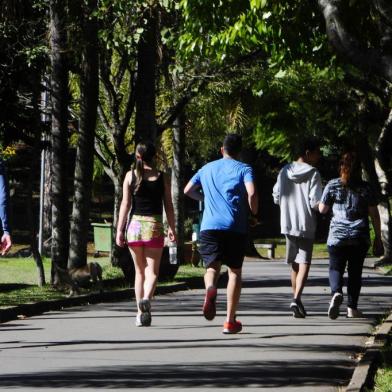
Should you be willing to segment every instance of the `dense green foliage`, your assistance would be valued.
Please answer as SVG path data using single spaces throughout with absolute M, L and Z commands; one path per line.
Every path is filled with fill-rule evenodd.
M 5 147 L 14 141 L 29 137 L 37 131 L 37 122 L 31 119 L 36 115 L 32 101 L 37 98 L 35 94 L 39 93 L 39 86 L 48 60 L 47 55 L 46 36 L 47 21 L 45 17 L 45 7 L 38 1 L 27 2 L 23 1 L 3 1 L 0 7 L 0 52 L 1 56 L 0 73 L 0 140 Z
M 389 85 L 376 75 L 364 73 L 331 47 L 325 32 L 325 21 L 317 2 L 252 0 L 247 1 L 155 0 L 148 1 L 98 0 L 98 8 L 93 15 L 99 22 L 99 58 L 100 68 L 99 119 L 96 129 L 95 176 L 102 176 L 105 171 L 115 186 L 118 203 L 122 177 L 131 164 L 130 154 L 134 149 L 138 108 L 137 81 L 143 71 L 139 56 L 150 22 L 154 20 L 154 45 L 156 66 L 146 80 L 152 80 L 155 89 L 151 98 L 159 142 L 162 167 L 170 167 L 173 150 L 173 121 L 179 113 L 185 117 L 187 163 L 194 169 L 206 161 L 219 156 L 219 145 L 226 132 L 237 132 L 243 135 L 247 147 L 264 157 L 272 157 L 273 164 L 293 158 L 293 149 L 300 137 L 317 134 L 324 142 L 326 155 L 335 153 L 347 140 L 364 142 L 370 158 L 390 105 Z M 0 142 L 6 147 L 11 139 L 8 135 L 18 138 L 29 135 L 37 129 L 37 107 L 32 104 L 42 91 L 40 84 L 47 70 L 48 20 L 46 2 L 35 0 L 31 3 L 6 1 L 1 8 L 1 28 L 0 48 L 6 59 L 0 66 L 0 102 L 3 109 L 0 115 Z M 63 8 L 67 19 L 67 50 L 71 96 L 70 115 L 71 145 L 76 145 L 81 110 L 80 71 L 83 45 L 80 25 L 79 2 L 71 1 Z M 349 23 L 349 32 L 369 49 L 382 47 L 386 53 L 390 47 L 381 27 L 389 22 L 374 5 L 354 0 L 341 5 L 342 21 L 346 23 L 352 18 L 357 23 Z

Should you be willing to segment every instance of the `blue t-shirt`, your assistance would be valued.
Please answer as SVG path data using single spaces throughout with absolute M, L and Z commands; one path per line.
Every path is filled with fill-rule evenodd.
M 249 208 L 245 183 L 254 181 L 253 171 L 250 166 L 231 158 L 222 158 L 204 165 L 192 178 L 190 182 L 201 186 L 204 194 L 204 209 L 201 230 L 226 230 L 241 233 L 247 233 L 247 220 Z
M 361 181 L 354 185 L 349 187 L 343 186 L 339 177 L 328 182 L 325 188 L 320 202 L 331 207 L 333 215 L 331 220 L 328 238 L 327 245 L 332 246 L 363 242 L 364 241 L 368 243 L 369 239 L 368 207 L 377 205 L 377 201 L 373 192 L 367 182 Z

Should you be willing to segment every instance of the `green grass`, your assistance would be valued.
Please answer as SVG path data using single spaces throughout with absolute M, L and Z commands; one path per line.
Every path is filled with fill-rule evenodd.
M 281 237 L 276 238 L 267 238 L 259 239 L 255 240 L 255 243 L 276 243 L 275 254 L 275 258 L 280 259 L 285 259 L 285 238 Z M 326 243 L 315 243 L 313 249 L 313 259 L 328 259 L 329 257 Z M 384 267 L 384 269 L 386 274 L 391 275 L 392 273 L 392 265 L 388 265 Z M 257 249 L 258 253 L 263 257 L 267 257 L 267 249 Z M 370 245 L 367 256 L 369 257 L 373 257 L 372 252 L 371 254 L 372 248 Z M 375 238 L 374 237 L 374 233 L 373 235 L 371 231 L 371 237 Z
M 389 342 L 384 348 L 382 354 L 382 364 L 378 370 L 376 374 L 375 381 L 375 385 L 373 391 L 376 392 L 391 392 L 392 388 L 392 345 L 391 341 L 392 335 L 389 335 Z
M 186 278 L 191 278 L 200 277 L 204 276 L 205 270 L 205 268 L 200 266 L 196 267 L 195 267 L 191 265 L 181 265 L 175 277 L 175 281 L 180 281 Z
M 33 286 L 25 288 L 21 288 L 4 292 L 0 292 L 0 309 L 3 308 L 24 304 L 34 303 L 42 301 L 60 299 L 65 298 L 67 293 L 56 290 L 50 287 L 48 284 L 43 287 Z
M 69 290 L 62 291 L 55 289 L 48 284 L 42 287 L 37 287 L 38 277 L 36 267 L 33 258 L 4 258 L 0 260 L 0 308 L 35 302 L 65 298 L 69 292 Z M 103 280 L 108 280 L 119 279 L 111 283 L 106 281 L 105 290 L 116 290 L 128 288 L 129 286 L 126 282 L 121 280 L 123 276 L 122 272 L 119 268 L 113 267 L 110 263 L 109 257 L 101 257 L 97 259 L 89 259 L 89 261 L 98 261 L 103 270 Z M 204 276 L 204 268 L 200 267 L 195 267 L 188 265 L 181 266 L 175 278 L 177 282 L 188 278 Z M 46 281 L 50 281 L 50 273 L 51 263 L 48 258 L 43 261 L 44 266 Z M 91 291 L 82 289 L 80 294 L 86 294 Z M 174 282 L 165 282 L 158 285 L 167 285 Z
M 2 258 L 0 261 L 0 308 L 18 305 L 19 304 L 33 303 L 46 300 L 51 300 L 65 298 L 69 290 L 64 291 L 56 290 L 48 284 L 42 287 L 38 287 L 38 273 L 33 258 Z M 101 257 L 98 260 L 103 269 L 103 280 L 119 278 L 123 276 L 121 270 L 110 265 L 109 257 Z M 45 258 L 43 261 L 46 281 L 50 281 L 51 260 Z M 117 283 L 113 288 L 121 288 L 126 286 Z M 89 292 L 82 289 L 81 294 Z
M 382 268 L 386 275 L 392 275 L 392 265 L 387 265 L 383 267 Z
M 33 258 L 2 258 L 0 261 L 0 289 L 2 284 L 11 283 L 21 283 L 25 284 L 36 285 L 38 281 L 38 273 Z M 111 266 L 109 257 L 101 257 L 98 259 L 89 259 L 89 261 L 98 261 L 103 270 L 103 279 L 107 279 L 116 278 L 121 276 L 121 271 L 117 268 Z M 51 263 L 50 259 L 44 259 L 43 262 L 46 280 L 50 280 L 50 273 Z
M 275 253 L 275 258 L 280 259 L 285 259 L 285 238 L 281 237 L 279 238 L 271 238 L 255 240 L 255 243 L 269 243 L 271 242 L 276 244 Z M 327 247 L 325 243 L 315 243 L 313 249 L 313 259 L 324 259 L 328 257 Z M 257 249 L 258 253 L 263 257 L 267 257 L 267 249 Z
M 37 284 L 37 274 L 35 264 L 33 258 L 2 258 L 0 261 L 0 288 L 3 284 L 10 283 Z M 49 276 L 50 271 L 49 260 L 44 260 L 44 265 L 45 275 Z

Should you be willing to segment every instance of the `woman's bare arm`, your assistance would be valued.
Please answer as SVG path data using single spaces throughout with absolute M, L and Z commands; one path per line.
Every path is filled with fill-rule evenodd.
M 170 177 L 166 175 L 164 175 L 164 206 L 168 224 L 169 226 L 168 234 L 170 241 L 175 241 L 176 239 L 175 219 L 171 190 L 171 184 Z

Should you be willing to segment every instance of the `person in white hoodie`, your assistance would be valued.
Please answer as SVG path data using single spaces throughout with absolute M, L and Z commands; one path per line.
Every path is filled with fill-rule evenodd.
M 286 238 L 286 262 L 291 265 L 291 282 L 293 294 L 293 299 L 289 306 L 295 318 L 305 318 L 306 312 L 302 302 L 301 296 L 307 280 L 311 263 L 316 226 L 316 213 L 322 194 L 322 187 L 320 174 L 315 167 L 321 156 L 319 141 L 313 137 L 303 141 L 298 151 L 298 159 L 282 168 L 278 176 L 277 181 L 273 188 L 273 195 L 274 203 L 280 205 L 280 218 L 281 232 Z

